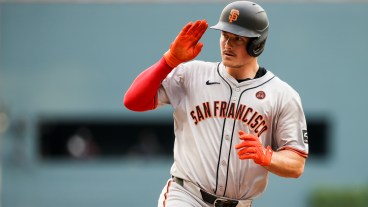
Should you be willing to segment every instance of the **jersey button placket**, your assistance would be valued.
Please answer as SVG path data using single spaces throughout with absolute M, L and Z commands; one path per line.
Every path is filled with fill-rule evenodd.
M 234 90 L 235 91 L 233 97 L 232 98 L 232 102 L 237 102 L 238 98 L 240 95 L 240 89 L 241 91 L 240 87 L 235 87 Z
M 225 168 L 227 164 L 225 160 L 222 160 L 221 163 Z
M 224 187 L 221 185 L 220 187 L 219 185 L 219 189 L 222 193 L 224 191 Z
M 225 138 L 228 142 L 230 140 L 230 136 L 228 135 L 226 135 Z
M 218 178 L 218 183 L 216 193 L 218 195 L 223 195 L 225 191 L 228 178 L 228 173 L 232 173 L 228 171 L 228 166 L 229 154 L 231 150 L 231 134 L 233 133 L 234 121 L 233 119 L 226 119 L 224 128 L 225 128 L 223 140 L 224 139 L 225 142 L 223 142 L 221 152 L 221 159 L 219 164 L 220 170 L 220 174 Z M 230 99 L 231 104 L 232 103 L 237 103 L 241 93 L 241 88 L 236 86 L 232 88 L 233 93 Z
M 218 195 L 223 195 L 225 188 L 227 177 L 228 163 L 227 161 L 229 157 L 230 144 L 231 136 L 229 135 L 231 132 L 232 131 L 228 131 L 232 129 L 231 121 L 227 120 L 225 123 L 226 126 L 224 127 L 228 130 L 225 130 L 225 135 L 224 133 L 222 148 L 221 153 L 221 157 L 219 161 L 219 171 L 220 173 L 218 179 L 218 183 L 216 193 Z

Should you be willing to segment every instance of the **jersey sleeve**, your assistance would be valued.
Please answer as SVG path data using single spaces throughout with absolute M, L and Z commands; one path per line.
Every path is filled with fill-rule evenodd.
M 185 82 L 185 64 L 182 64 L 178 66 L 178 67 L 171 71 L 171 72 L 162 82 L 160 89 L 159 88 L 157 99 L 158 97 L 158 106 L 162 106 L 167 104 L 171 104 L 173 108 L 176 108 L 185 97 L 185 86 L 184 88 Z
M 284 150 L 290 150 L 304 157 L 308 157 L 308 140 L 306 120 L 302 106 L 300 97 L 294 90 L 290 97 L 291 97 L 281 109 L 277 122 L 275 137 L 276 145 L 275 147 L 277 151 Z

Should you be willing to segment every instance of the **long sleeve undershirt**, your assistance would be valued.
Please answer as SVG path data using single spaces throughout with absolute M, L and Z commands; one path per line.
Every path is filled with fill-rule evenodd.
M 161 58 L 160 60 L 145 70 L 140 74 L 137 77 L 127 91 L 124 97 L 124 105 L 129 109 L 133 111 L 141 112 L 149 110 L 152 110 L 156 108 L 158 103 L 157 100 L 157 92 L 160 87 L 161 83 L 172 70 L 173 69 L 166 62 L 164 58 Z

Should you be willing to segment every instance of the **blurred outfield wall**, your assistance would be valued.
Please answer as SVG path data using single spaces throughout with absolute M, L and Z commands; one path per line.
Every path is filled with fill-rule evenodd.
M 156 201 L 169 174 L 172 158 L 137 162 L 122 158 L 77 162 L 61 161 L 57 162 L 43 161 L 39 158 L 37 123 L 42 117 L 69 118 L 140 120 L 146 119 L 161 122 L 172 121 L 171 108 L 166 107 L 153 112 L 139 114 L 126 110 L 122 104 L 123 95 L 133 79 L 144 69 L 159 59 L 184 24 L 197 19 L 206 19 L 212 25 L 216 23 L 224 4 L 8 4 L 2 3 L 0 7 L 0 97 L 1 109 L 9 116 L 10 128 L 1 138 L 2 156 L 2 188 L 1 199 L 2 207 L 51 207 L 144 206 L 156 206 Z M 267 42 L 266 50 L 260 59 L 260 64 L 272 71 L 295 88 L 301 95 L 307 117 L 311 119 L 327 119 L 331 127 L 328 145 L 330 150 L 328 156 L 323 159 L 309 159 L 303 177 L 297 180 L 281 178 L 271 175 L 268 188 L 264 195 L 255 201 L 255 206 L 275 206 L 308 207 L 308 198 L 312 190 L 322 185 L 357 187 L 368 185 L 368 165 L 366 159 L 366 148 L 368 141 L 365 131 L 366 118 L 368 114 L 367 76 L 368 20 L 368 4 L 332 4 L 298 3 L 278 4 L 266 3 L 262 5 L 267 11 L 270 21 L 270 36 Z M 204 48 L 198 59 L 219 61 L 219 35 L 217 31 L 208 30 L 203 38 Z

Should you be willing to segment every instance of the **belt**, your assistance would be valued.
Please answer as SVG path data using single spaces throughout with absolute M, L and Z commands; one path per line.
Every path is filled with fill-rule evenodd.
M 193 183 L 182 179 L 177 177 L 173 177 L 173 181 L 199 197 L 202 197 L 203 201 L 213 205 L 215 207 L 250 207 L 252 202 L 252 200 L 235 200 L 222 197 L 218 197 L 205 191 Z

